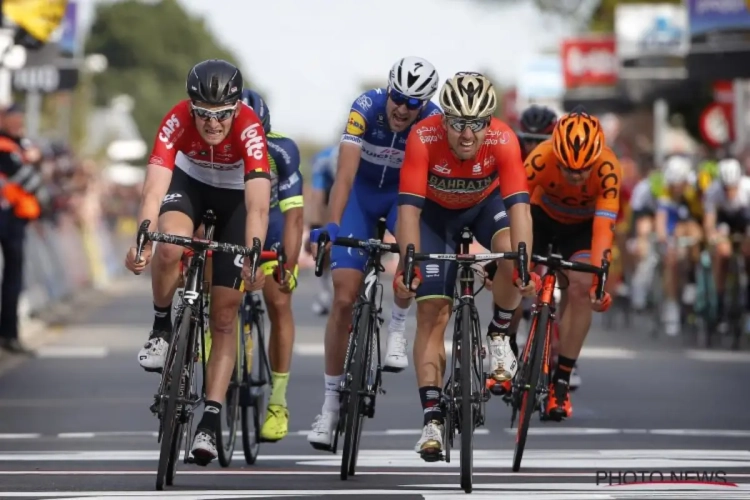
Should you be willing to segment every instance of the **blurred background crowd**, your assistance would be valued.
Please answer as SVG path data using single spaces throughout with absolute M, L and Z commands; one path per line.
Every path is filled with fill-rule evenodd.
M 629 187 L 653 170 L 670 154 L 688 154 L 697 164 L 736 154 L 750 173 L 750 93 L 746 78 L 750 77 L 750 3 L 736 0 L 617 1 L 613 0 L 414 0 L 414 6 L 438 37 L 446 18 L 457 19 L 455 45 L 474 43 L 469 53 L 459 47 L 427 47 L 404 32 L 389 34 L 390 21 L 376 12 L 367 25 L 383 27 L 377 51 L 361 41 L 342 48 L 340 37 L 360 37 L 350 27 L 363 16 L 344 1 L 315 5 L 284 0 L 253 6 L 253 18 L 284 16 L 286 27 L 255 22 L 247 30 L 247 0 L 223 0 L 221 9 L 201 0 L 119 1 L 69 0 L 3 0 L 0 37 L 0 134 L 12 137 L 39 177 L 40 215 L 11 223 L 13 209 L 6 208 L 0 229 L 4 263 L 0 323 L 1 346 L 10 352 L 26 352 L 15 325 L 47 310 L 50 303 L 67 299 L 78 291 L 106 285 L 120 270 L 121 250 L 133 237 L 146 156 L 163 113 L 184 96 L 184 73 L 197 61 L 216 56 L 239 64 L 250 86 L 262 93 L 273 111 L 274 127 L 296 139 L 302 155 L 302 172 L 309 179 L 310 160 L 316 152 L 336 142 L 352 100 L 363 90 L 384 84 L 389 66 L 400 56 L 415 55 L 430 59 L 444 78 L 458 70 L 482 71 L 492 79 L 503 96 L 497 115 L 515 127 L 521 111 L 534 102 L 562 112 L 581 104 L 602 119 L 608 141 L 622 161 Z M 315 34 L 326 20 L 334 37 L 314 36 L 305 44 L 286 42 L 283 30 Z

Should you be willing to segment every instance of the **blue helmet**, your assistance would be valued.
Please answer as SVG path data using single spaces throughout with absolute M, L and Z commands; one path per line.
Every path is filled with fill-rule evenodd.
M 266 103 L 262 97 L 256 92 L 246 88 L 242 93 L 242 101 L 253 109 L 258 116 L 264 129 L 264 131 L 267 135 L 271 130 L 270 112 Z

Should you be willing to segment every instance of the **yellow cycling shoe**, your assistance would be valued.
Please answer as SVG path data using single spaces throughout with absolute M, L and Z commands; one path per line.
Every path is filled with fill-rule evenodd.
M 261 437 L 263 441 L 270 442 L 278 441 L 284 438 L 288 433 L 289 413 L 288 408 L 280 405 L 269 404 L 267 411 L 266 418 L 261 430 Z

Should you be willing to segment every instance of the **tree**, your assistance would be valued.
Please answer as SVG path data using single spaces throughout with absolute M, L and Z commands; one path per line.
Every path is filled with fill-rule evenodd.
M 105 55 L 109 61 L 108 70 L 94 78 L 97 104 L 108 104 L 111 98 L 120 94 L 129 94 L 135 99 L 134 118 L 144 139 L 148 142 L 153 138 L 162 118 L 172 105 L 185 97 L 185 80 L 190 68 L 199 61 L 211 58 L 225 59 L 236 64 L 237 59 L 229 50 L 221 46 L 208 29 L 203 19 L 188 14 L 176 0 L 164 0 L 148 3 L 134 0 L 98 4 L 90 33 L 85 45 L 86 53 L 97 53 Z M 243 73 L 246 83 L 248 75 Z

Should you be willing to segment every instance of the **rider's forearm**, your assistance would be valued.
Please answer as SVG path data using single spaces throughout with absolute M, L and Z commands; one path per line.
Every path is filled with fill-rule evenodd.
M 246 246 L 252 247 L 254 238 L 258 238 L 262 247 L 265 241 L 267 232 L 269 218 L 270 196 L 270 180 L 262 178 L 256 178 L 246 182 L 245 195 L 245 200 L 247 212 L 246 221 Z
M 142 193 L 142 201 L 139 209 L 138 220 L 139 224 L 145 220 L 151 220 L 149 230 L 154 231 L 157 226 L 157 222 L 162 201 L 168 191 L 171 180 L 172 174 L 171 170 L 155 165 L 148 165 L 146 176 Z
M 667 230 L 667 215 L 665 211 L 658 210 L 656 214 L 654 223 L 655 229 L 656 234 L 659 241 L 666 241 L 668 237 Z
M 313 189 L 309 198 L 305 203 L 310 207 L 309 210 L 311 214 L 310 221 L 310 225 L 314 225 L 321 226 L 326 222 L 325 192 L 321 190 Z
M 507 209 L 510 225 L 511 252 L 518 250 L 518 244 L 522 242 L 526 244 L 528 254 L 533 247 L 533 238 L 532 221 L 530 209 L 530 205 L 526 203 L 518 203 Z
M 304 220 L 304 211 L 302 207 L 291 209 L 284 213 L 285 221 L 284 220 L 283 243 L 287 258 L 288 270 L 293 271 L 294 267 L 298 262 L 301 249 Z
M 340 224 L 343 213 L 348 201 L 349 196 L 353 186 L 355 176 L 346 172 L 339 172 L 333 185 L 331 192 L 328 210 L 328 221 L 336 224 Z
M 420 251 L 420 222 L 421 209 L 412 205 L 402 205 L 398 207 L 398 216 L 397 223 L 396 238 L 401 254 L 402 261 L 405 255 L 406 248 L 409 244 L 413 244 L 416 252 Z

